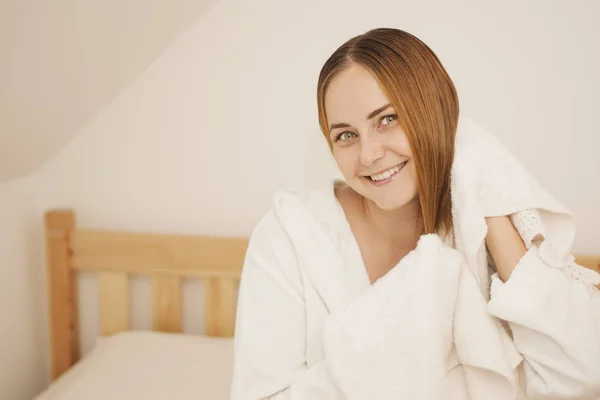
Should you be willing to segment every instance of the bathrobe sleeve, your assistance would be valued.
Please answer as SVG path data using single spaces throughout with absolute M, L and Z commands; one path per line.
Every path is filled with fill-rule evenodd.
M 298 267 L 298 262 L 292 243 L 272 210 L 258 224 L 251 237 L 242 274 L 238 298 L 238 307 L 235 337 L 235 352 L 231 400 L 285 399 L 298 400 L 345 399 L 331 376 L 325 360 L 308 368 L 305 359 L 307 334 L 306 311 L 302 280 Z
M 488 304 L 488 313 L 508 322 L 517 349 L 523 357 L 519 370 L 523 389 L 531 399 L 594 399 L 600 396 L 600 293 L 594 285 L 600 283 L 600 274 L 575 264 L 569 253 L 566 257 L 557 257 L 550 242 L 544 241 L 539 246 L 532 245 L 516 267 L 507 282 L 503 283 L 495 274 L 492 278 L 491 299 Z

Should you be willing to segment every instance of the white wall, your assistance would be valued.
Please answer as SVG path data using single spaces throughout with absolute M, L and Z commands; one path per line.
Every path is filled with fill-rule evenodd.
M 0 330 L 0 399 L 12 400 L 31 399 L 46 383 L 47 369 L 45 364 L 46 342 L 44 310 L 44 285 L 40 259 L 42 248 L 41 218 L 37 213 L 37 197 L 35 181 L 31 177 L 0 184 L 0 274 L 0 304 L 2 308 Z
M 598 104 L 600 57 L 594 50 L 600 45 L 600 29 L 593 19 L 600 9 L 599 2 L 516 2 L 493 6 L 473 2 L 469 8 L 458 7 L 469 2 L 440 2 L 378 1 L 350 6 L 345 2 L 222 1 L 175 43 L 41 172 L 48 187 L 45 205 L 70 205 L 77 208 L 84 223 L 147 229 L 201 231 L 231 234 L 246 234 L 264 210 L 272 191 L 281 187 L 303 188 L 328 181 L 334 171 L 316 121 L 315 87 L 318 70 L 329 54 L 346 38 L 377 26 L 396 26 L 417 34 L 435 49 L 455 80 L 462 100 L 462 110 L 498 135 L 551 192 L 575 211 L 580 227 L 579 249 L 598 249 L 592 234 L 599 232 L 593 221 L 600 216 L 600 192 L 592 184 L 598 182 L 600 166 L 596 152 L 599 141 L 594 113 Z
M 79 224 L 89 227 L 232 235 L 247 235 L 268 206 L 272 192 L 280 188 L 302 189 L 327 183 L 336 173 L 317 125 L 315 88 L 319 68 L 331 52 L 345 40 L 376 26 L 396 27 L 410 31 L 425 40 L 441 58 L 458 86 L 463 111 L 499 136 L 552 194 L 574 211 L 579 228 L 575 251 L 600 252 L 600 207 L 600 162 L 596 154 L 600 143 L 595 113 L 599 105 L 596 95 L 600 90 L 600 57 L 594 49 L 600 48 L 600 29 L 593 19 L 600 11 L 599 2 L 506 1 L 502 3 L 380 0 L 366 2 L 318 1 L 243 1 L 223 0 L 175 43 L 57 156 L 39 172 L 43 209 L 72 206 L 77 211 Z M 81 288 L 84 351 L 88 350 L 98 329 L 94 280 L 83 276 Z M 139 305 L 140 314 L 133 325 L 143 327 L 149 323 L 149 307 Z M 135 290 L 139 299 L 148 299 L 148 284 L 139 281 Z M 201 297 L 191 288 L 185 295 L 201 304 Z M 201 331 L 202 325 L 188 324 L 187 331 Z

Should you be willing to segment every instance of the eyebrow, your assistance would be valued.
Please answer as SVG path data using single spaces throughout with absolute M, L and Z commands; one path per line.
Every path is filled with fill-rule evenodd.
M 371 119 L 383 111 L 391 106 L 391 102 L 373 111 L 369 114 L 368 113 L 367 119 Z M 350 125 L 346 123 L 338 123 L 330 125 L 330 131 L 337 128 L 348 127 L 350 127 Z

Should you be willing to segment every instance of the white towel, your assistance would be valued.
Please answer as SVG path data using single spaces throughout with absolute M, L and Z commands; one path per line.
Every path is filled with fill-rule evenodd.
M 461 118 L 457 131 L 455 147 L 455 159 L 452 169 L 452 209 L 457 248 L 466 256 L 469 268 L 476 278 L 484 296 L 489 299 L 489 276 L 485 256 L 484 238 L 487 230 L 484 217 L 509 215 L 528 210 L 538 210 L 547 234 L 547 238 L 558 251 L 557 258 L 565 257 L 572 247 L 575 231 L 573 220 L 568 210 L 544 190 L 529 173 L 492 134 L 469 119 Z
M 466 266 L 472 274 L 464 274 L 461 283 L 459 299 L 455 311 L 455 342 L 460 362 L 465 366 L 469 388 L 472 394 L 482 393 L 471 398 L 493 399 L 511 399 L 518 388 L 512 371 L 522 359 L 509 336 L 498 321 L 489 317 L 484 318 L 486 303 L 490 296 L 490 278 L 484 240 L 487 230 L 485 217 L 509 215 L 523 239 L 528 249 L 534 245 L 533 240 L 541 234 L 540 256 L 550 265 L 561 268 L 575 266 L 571 251 L 575 233 L 575 226 L 570 212 L 539 185 L 530 174 L 491 133 L 471 120 L 462 118 L 457 131 L 455 160 L 452 170 L 452 208 L 456 247 L 466 257 Z M 510 389 L 508 398 L 501 391 L 490 391 L 489 379 L 479 379 L 489 371 L 497 374 L 499 385 Z M 589 283 L 599 284 L 598 275 L 590 271 L 579 271 L 579 275 L 591 272 L 587 276 Z M 476 295 L 472 277 L 480 288 L 481 296 Z M 470 340 L 473 331 L 483 340 Z M 498 341 L 502 342 L 504 346 L 487 346 Z
M 464 255 L 469 272 L 462 276 L 454 320 L 455 343 L 459 361 L 464 367 L 472 399 L 514 399 L 519 389 L 513 370 L 522 360 L 507 332 L 497 320 L 487 314 L 486 307 L 490 294 L 490 278 L 484 240 L 487 230 L 485 217 L 494 216 L 512 215 L 534 209 L 542 219 L 540 229 L 544 229 L 545 239 L 552 244 L 552 249 L 559 249 L 554 258 L 565 258 L 569 253 L 574 236 L 574 226 L 571 214 L 541 187 L 527 171 L 492 134 L 472 121 L 462 118 L 457 131 L 455 150 L 455 159 L 452 170 L 452 208 L 456 248 Z M 472 335 L 477 335 L 479 340 L 473 340 Z M 476 283 L 481 293 L 476 293 Z M 492 381 L 495 387 L 490 387 Z

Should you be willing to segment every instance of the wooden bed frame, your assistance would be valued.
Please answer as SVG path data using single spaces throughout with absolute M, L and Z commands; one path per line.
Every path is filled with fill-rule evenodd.
M 50 342 L 51 378 L 56 379 L 79 360 L 79 333 L 78 316 L 77 273 L 81 271 L 98 273 L 101 335 L 108 335 L 130 329 L 129 301 L 129 276 L 141 276 L 150 277 L 152 281 L 152 308 L 153 330 L 167 332 L 180 332 L 182 328 L 181 315 L 181 281 L 185 278 L 195 278 L 204 280 L 206 319 L 206 336 L 232 337 L 234 332 L 236 304 L 235 295 L 248 243 L 248 238 L 227 238 L 200 236 L 183 236 L 76 229 L 74 212 L 70 210 L 57 210 L 45 213 L 45 222 Z
M 248 243 L 248 238 L 224 238 L 200 236 L 184 236 L 87 230 L 76 228 L 74 211 L 68 210 L 49 211 L 45 216 L 51 369 L 51 376 L 54 380 L 72 366 L 79 358 L 79 337 L 77 287 L 77 271 L 94 272 L 98 273 L 101 335 L 108 335 L 130 329 L 128 277 L 137 275 L 152 277 L 153 329 L 158 331 L 181 332 L 181 279 L 186 278 L 199 278 L 204 280 L 206 317 L 206 336 L 233 337 L 236 306 L 235 293 Z M 600 271 L 600 256 L 576 256 L 578 264 Z

